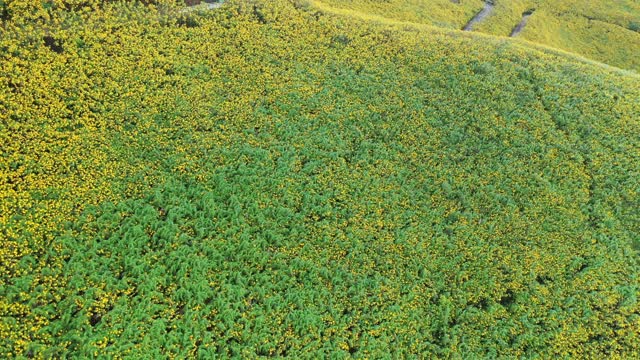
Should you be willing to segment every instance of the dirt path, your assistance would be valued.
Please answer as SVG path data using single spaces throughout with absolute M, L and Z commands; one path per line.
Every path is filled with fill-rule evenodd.
M 224 4 L 220 2 L 217 3 L 206 3 L 207 8 L 210 9 L 215 9 L 220 7 Z
M 195 5 L 190 5 L 180 11 L 183 12 L 187 12 L 197 10 L 208 10 L 220 8 L 223 4 L 222 2 L 210 2 L 204 1 L 199 4 Z
M 492 13 L 495 5 L 489 2 L 485 2 L 484 8 L 469 21 L 463 28 L 464 31 L 469 31 L 473 30 L 473 26 L 477 23 L 481 22 L 482 21 Z
M 510 37 L 512 37 L 516 36 L 523 30 L 526 25 L 529 18 L 533 13 L 533 11 L 528 11 L 524 13 L 523 13 L 521 22 L 513 29 L 510 35 Z

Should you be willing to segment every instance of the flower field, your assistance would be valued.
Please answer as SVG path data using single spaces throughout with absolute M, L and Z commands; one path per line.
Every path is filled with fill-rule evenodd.
M 490 0 L 495 6 L 494 12 L 480 24 L 474 27 L 474 31 L 500 36 L 509 36 L 524 14 L 528 13 L 532 15 L 523 31 L 518 38 L 579 54 L 588 58 L 629 70 L 640 71 L 640 3 L 634 0 L 594 1 L 588 0 Z M 331 8 L 335 11 L 346 10 L 357 12 L 365 16 L 378 16 L 397 21 L 405 21 L 432 25 L 452 29 L 461 29 L 477 13 L 482 9 L 484 1 L 478 0 L 347 0 L 305 0 L 317 7 Z
M 293 358 L 640 358 L 640 263 L 640 75 L 507 39 L 409 24 L 371 21 L 317 9 L 312 4 L 286 0 L 230 0 L 217 10 L 184 12 L 172 2 L 31 1 L 0 1 L 0 347 L 0 358 L 94 358 L 115 359 L 288 357 Z

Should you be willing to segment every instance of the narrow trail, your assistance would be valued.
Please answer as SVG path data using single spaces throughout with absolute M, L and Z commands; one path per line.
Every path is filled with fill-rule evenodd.
M 529 18 L 533 13 L 533 10 L 528 10 L 530 11 L 525 12 L 522 14 L 522 18 L 520 22 L 512 31 L 510 35 L 510 37 L 514 37 L 518 35 L 524 28 L 526 25 Z
M 206 5 L 208 9 L 214 9 L 219 8 L 224 4 L 221 2 L 215 2 L 209 3 L 211 2 L 206 2 Z
M 188 6 L 180 11 L 183 12 L 187 12 L 197 10 L 208 10 L 220 8 L 223 4 L 222 2 L 214 2 L 206 1 L 207 0 L 196 3 L 192 5 L 186 5 Z
M 484 8 L 477 14 L 464 26 L 462 30 L 467 31 L 472 31 L 475 24 L 480 22 L 482 21 L 492 13 L 495 5 L 494 4 L 489 2 L 485 2 Z

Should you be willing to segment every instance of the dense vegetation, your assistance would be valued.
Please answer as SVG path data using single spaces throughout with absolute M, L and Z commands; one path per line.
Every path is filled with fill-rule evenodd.
M 639 358 L 640 319 L 638 247 L 640 239 L 640 78 L 636 75 L 525 47 L 521 43 L 425 28 L 372 23 L 328 14 L 301 3 L 273 1 L 232 1 L 217 11 L 181 13 L 170 4 L 119 3 L 76 7 L 56 6 L 14 12 L 2 22 L 0 41 L 0 357 L 71 358 L 253 357 L 272 355 L 315 358 L 325 353 L 337 358 L 424 357 L 606 357 Z
M 640 71 L 640 2 L 633 0 L 596 1 L 590 0 L 491 0 L 495 7 L 490 16 L 476 26 L 473 30 L 493 35 L 508 36 L 525 13 L 533 13 L 519 38 L 576 53 L 595 60 L 626 69 Z M 369 17 L 375 15 L 389 19 L 427 24 L 453 29 L 460 29 L 483 7 L 484 1 L 478 0 L 388 0 L 384 1 L 372 0 L 307 0 L 312 4 L 326 9 L 330 8 L 337 12 L 343 9 L 359 12 L 362 16 Z

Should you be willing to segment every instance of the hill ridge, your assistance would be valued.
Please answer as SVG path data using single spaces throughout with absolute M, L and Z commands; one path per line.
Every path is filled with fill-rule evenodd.
M 566 57 L 574 61 L 584 64 L 601 67 L 609 71 L 613 71 L 622 75 L 636 77 L 640 79 L 640 73 L 630 69 L 625 69 L 593 59 L 589 58 L 577 53 L 517 37 L 489 34 L 481 32 L 443 28 L 435 25 L 393 19 L 374 14 L 367 14 L 354 10 L 343 8 L 338 8 L 327 4 L 319 0 L 306 0 L 303 2 L 318 10 L 334 15 L 352 17 L 365 21 L 370 21 L 374 23 L 378 23 L 397 27 L 406 26 L 438 33 L 444 33 L 455 37 L 461 35 L 499 40 L 510 40 L 518 43 L 532 51 L 539 51 L 543 53 Z

